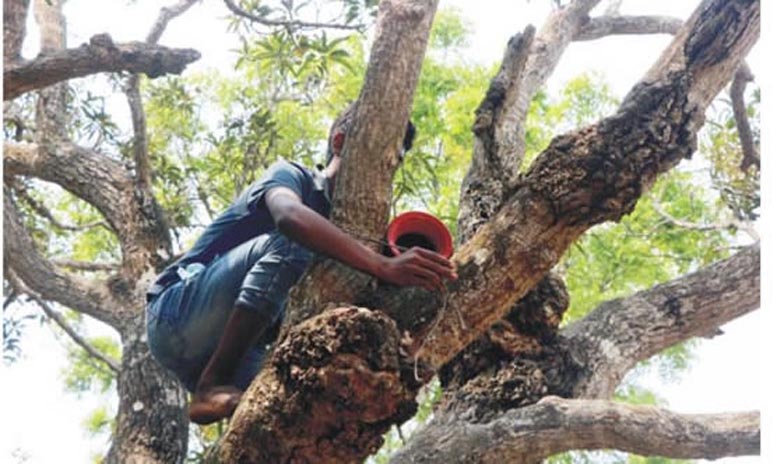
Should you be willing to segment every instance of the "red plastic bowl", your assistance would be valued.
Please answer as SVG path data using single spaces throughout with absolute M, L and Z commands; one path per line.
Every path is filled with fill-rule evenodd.
M 431 243 L 437 253 L 447 258 L 451 257 L 453 253 L 453 248 L 452 237 L 446 226 L 438 219 L 434 216 L 425 212 L 415 211 L 399 214 L 389 225 L 387 232 L 387 240 L 391 251 L 395 256 L 399 255 L 402 251 L 397 243 L 402 237 L 411 234 L 416 234 L 422 236 L 427 241 Z

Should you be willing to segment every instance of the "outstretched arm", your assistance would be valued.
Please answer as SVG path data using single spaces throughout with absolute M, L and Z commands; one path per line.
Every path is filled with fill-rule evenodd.
M 435 252 L 416 247 L 396 257 L 390 258 L 377 253 L 346 233 L 313 210 L 304 205 L 297 194 L 293 190 L 278 186 L 265 193 L 265 201 L 276 225 L 283 234 L 311 250 L 327 255 L 357 269 L 368 273 L 387 282 L 404 286 L 420 286 L 429 290 L 440 289 L 443 285 L 442 279 L 452 280 L 457 277 L 450 261 Z

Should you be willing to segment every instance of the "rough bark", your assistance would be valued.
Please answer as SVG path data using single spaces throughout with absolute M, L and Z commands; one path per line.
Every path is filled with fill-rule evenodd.
M 517 181 L 525 153 L 524 137 L 526 117 L 532 98 L 552 73 L 568 45 L 588 19 L 588 14 L 601 0 L 576 0 L 552 13 L 533 41 L 524 66 L 514 66 L 507 62 L 503 63 L 503 70 L 512 70 L 514 74 L 505 76 L 511 83 L 513 104 L 497 111 L 507 116 L 504 121 L 511 123 L 512 129 L 504 124 L 502 134 L 509 128 L 513 138 L 504 151 L 490 153 L 480 148 L 489 146 L 488 142 L 477 142 L 473 151 L 472 164 L 463 182 L 460 195 L 458 229 L 463 238 L 469 238 L 486 217 L 490 217 L 503 204 L 506 197 Z M 487 166 L 501 166 L 504 171 L 495 181 L 489 176 L 491 169 L 483 169 Z M 513 37 L 504 58 L 511 57 L 510 48 L 517 43 Z M 497 108 L 503 104 L 497 101 Z
M 107 464 L 183 463 L 186 456 L 188 437 L 187 395 L 177 379 L 164 369 L 151 357 L 146 341 L 144 303 L 135 301 L 133 314 L 123 318 L 120 330 L 122 347 L 121 375 L 117 378 L 119 405 L 116 421 L 116 428 L 110 448 L 105 460 Z
M 175 49 L 142 43 L 114 44 L 109 35 L 101 34 L 91 38 L 89 44 L 85 44 L 75 49 L 45 52 L 33 60 L 6 67 L 4 71 L 4 100 L 10 100 L 24 93 L 70 79 L 103 72 L 115 72 L 126 71 L 146 74 L 152 78 L 167 74 L 180 74 L 187 65 L 200 57 L 199 52 L 191 49 Z
M 462 463 L 516 462 L 536 462 L 547 456 L 568 450 L 611 448 L 647 456 L 660 456 L 689 459 L 718 459 L 726 456 L 757 455 L 760 449 L 759 412 L 708 414 L 677 414 L 660 408 L 630 405 L 598 400 L 568 400 L 550 396 L 545 398 L 535 405 L 506 412 L 495 421 L 479 424 L 446 417 L 434 420 L 439 425 L 433 433 L 424 434 L 423 439 L 413 440 L 392 458 L 391 462 L 404 463 L 426 463 L 439 462 Z
M 490 329 L 488 334 L 457 355 L 456 362 L 445 366 L 438 374 L 446 390 L 437 412 L 473 422 L 488 422 L 504 411 L 534 404 L 546 395 L 581 398 L 609 399 L 627 372 L 636 364 L 681 341 L 707 334 L 718 327 L 759 307 L 760 264 L 758 244 L 731 257 L 687 275 L 628 297 L 603 303 L 584 318 L 561 330 L 557 330 L 566 302 L 559 301 L 543 310 L 537 302 L 549 303 L 546 294 L 529 294 L 524 300 L 524 306 L 514 309 L 506 319 Z
M 472 129 L 475 135 L 472 161 L 461 190 L 461 199 L 457 242 L 464 243 L 497 211 L 504 201 L 504 197 L 518 173 L 520 165 L 518 160 L 523 154 L 523 136 L 519 128 L 520 124 L 517 100 L 521 93 L 520 83 L 534 36 L 534 27 L 528 26 L 523 33 L 515 34 L 508 43 L 500 70 L 492 80 L 484 98 L 476 111 L 476 118 Z
M 703 110 L 731 77 L 739 62 L 756 40 L 759 32 L 759 4 L 705 2 L 691 18 L 644 80 L 630 92 L 616 114 L 592 126 L 555 138 L 527 172 L 506 205 L 453 256 L 458 263 L 460 279 L 449 285 L 448 309 L 420 356 L 438 367 L 504 314 L 515 299 L 526 293 L 557 261 L 570 244 L 586 230 L 597 223 L 616 220 L 632 211 L 639 197 L 658 177 L 695 151 L 695 135 L 703 121 Z M 398 292 L 383 308 L 397 308 L 407 304 L 402 298 L 403 292 Z M 470 330 L 462 330 L 456 315 L 458 307 Z
M 456 253 L 460 279 L 448 285 L 446 311 L 435 321 L 442 304 L 441 298 L 421 290 L 388 289 L 368 297 L 371 307 L 383 309 L 396 321 L 403 344 L 396 348 L 400 362 L 407 360 L 403 353 L 418 355 L 425 379 L 500 318 L 546 274 L 572 242 L 591 226 L 606 221 L 615 221 L 632 211 L 639 196 L 662 174 L 695 150 L 695 135 L 700 126 L 704 109 L 730 78 L 737 63 L 758 38 L 759 2 L 705 2 L 686 24 L 659 63 L 629 95 L 615 115 L 595 125 L 556 138 L 517 183 L 504 207 Z M 318 412 L 319 399 L 342 396 L 340 384 L 354 386 L 334 404 L 347 404 L 347 411 L 369 410 L 355 386 L 376 384 L 385 372 L 381 368 L 361 369 L 363 362 L 348 358 L 346 381 L 327 384 L 329 370 L 339 370 L 342 360 L 309 367 L 313 361 L 300 353 L 321 353 L 321 337 L 311 335 L 325 329 L 348 334 L 347 319 L 335 309 L 305 323 L 303 334 L 292 329 L 275 350 L 272 367 L 265 369 L 244 397 L 223 443 L 221 459 L 231 462 L 250 462 L 254 458 L 271 456 L 281 461 L 311 459 L 307 451 L 313 448 L 321 461 L 357 460 L 374 443 L 352 429 L 367 434 L 367 423 L 391 423 L 401 416 L 403 401 L 395 400 L 396 416 L 389 413 L 356 415 L 346 425 L 302 427 L 297 410 L 314 411 L 315 421 L 332 420 L 326 406 Z M 395 375 L 397 399 L 418 388 L 413 379 Z M 396 344 L 387 325 L 383 336 L 361 336 L 374 342 L 371 349 L 388 350 L 383 343 Z M 347 347 L 349 334 L 342 337 L 325 343 Z M 420 339 L 432 325 L 436 326 L 417 354 Z M 317 443 L 317 449 L 294 441 L 303 434 L 307 443 Z M 296 380 L 296 375 L 312 379 L 310 384 Z M 296 334 L 294 344 L 287 344 L 292 332 Z M 285 405 L 297 405 L 293 411 L 284 410 Z M 330 281 L 316 281 L 325 286 Z
M 584 318 L 562 330 L 562 335 L 572 343 L 580 361 L 586 365 L 586 373 L 576 388 L 576 396 L 591 398 L 609 398 L 626 373 L 638 362 L 646 359 L 684 340 L 704 335 L 732 320 L 760 307 L 760 244 L 755 244 L 727 259 L 714 264 L 694 273 L 622 299 L 605 302 Z
M 392 179 L 399 162 L 400 149 L 437 2 L 433 0 L 418 2 L 391 0 L 380 3 L 374 43 L 363 86 L 345 142 L 342 167 L 338 175 L 332 214 L 332 221 L 352 233 L 377 239 L 382 237 L 388 221 Z M 393 405 L 377 418 L 370 415 L 349 414 L 343 426 L 312 426 L 314 434 L 297 427 L 293 435 L 306 437 L 302 445 L 281 425 L 288 422 L 289 413 L 276 405 L 287 403 L 296 404 L 287 394 L 303 402 L 311 398 L 307 393 L 283 388 L 283 380 L 273 369 L 266 369 L 253 383 L 233 418 L 220 450 L 220 458 L 226 462 L 254 462 L 260 458 L 269 462 L 283 462 L 294 459 L 321 462 L 354 462 L 365 458 L 382 440 L 381 436 L 392 424 L 410 418 L 405 402 L 412 402 L 413 392 L 396 377 L 385 389 L 395 395 L 395 401 L 386 394 L 384 400 Z M 322 311 L 329 302 L 353 301 L 373 279 L 330 260 L 312 264 L 291 294 L 281 339 L 288 340 L 295 325 Z M 345 383 L 373 385 L 384 382 L 380 373 L 372 370 L 376 366 L 351 356 L 358 365 L 345 368 L 346 374 L 338 374 Z M 376 397 L 356 394 L 348 400 L 353 411 L 369 410 Z M 320 420 L 340 420 L 329 416 L 343 406 L 341 399 L 328 408 L 321 402 Z M 293 351 L 318 350 L 305 344 L 315 340 L 304 339 Z M 396 338 L 379 349 L 396 350 Z M 277 348 L 276 356 L 283 359 L 288 348 Z M 250 398 L 265 398 L 255 403 Z M 288 366 L 295 373 L 296 366 Z

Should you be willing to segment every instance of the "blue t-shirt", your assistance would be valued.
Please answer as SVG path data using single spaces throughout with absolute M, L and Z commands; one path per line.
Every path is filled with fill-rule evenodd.
M 327 180 L 322 174 L 312 171 L 297 163 L 280 160 L 268 168 L 261 178 L 256 181 L 237 197 L 230 206 L 207 227 L 191 249 L 172 265 L 168 267 L 159 275 L 147 294 L 147 300 L 151 299 L 171 284 L 179 280 L 178 269 L 193 263 L 208 264 L 216 257 L 254 237 L 273 231 L 276 227 L 264 200 L 264 195 L 273 188 L 280 187 L 289 188 L 299 196 L 304 204 L 324 217 L 329 217 L 331 206 L 328 190 Z

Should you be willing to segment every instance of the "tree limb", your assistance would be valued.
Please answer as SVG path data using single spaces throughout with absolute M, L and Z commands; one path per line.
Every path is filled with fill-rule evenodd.
M 683 23 L 681 19 L 665 16 L 603 16 L 589 19 L 576 33 L 574 41 L 586 41 L 599 39 L 611 35 L 642 34 L 674 34 L 679 30 Z
M 614 449 L 646 456 L 661 456 L 680 459 L 716 459 L 728 456 L 757 455 L 760 451 L 760 416 L 758 412 L 707 414 L 680 414 L 656 407 L 639 406 L 600 400 L 572 400 L 549 396 L 532 406 L 508 411 L 495 420 L 485 423 L 474 423 L 451 417 L 436 419 L 420 433 L 414 434 L 409 443 L 393 456 L 390 462 L 446 462 L 450 463 L 479 462 L 536 462 L 553 454 L 578 449 Z
M 106 285 L 64 273 L 58 270 L 36 250 L 33 241 L 22 222 L 18 211 L 11 198 L 11 193 L 5 188 L 4 193 L 3 251 L 5 263 L 19 278 L 44 299 L 58 302 L 77 311 L 87 314 L 114 327 L 118 327 L 120 320 L 119 307 L 115 305 Z
M 150 163 L 148 152 L 148 146 L 146 126 L 146 119 L 139 88 L 139 76 L 136 72 L 129 78 L 126 84 L 125 91 L 130 109 L 134 135 L 132 145 L 135 162 L 135 178 L 139 188 L 150 193 L 152 169 Z M 147 37 L 146 42 L 149 46 L 157 44 L 169 21 L 182 14 L 199 0 L 182 0 L 177 4 L 171 7 L 164 7 L 160 10 L 160 14 Z
M 740 169 L 746 174 L 750 166 L 755 166 L 760 171 L 760 154 L 754 142 L 753 137 L 748 118 L 746 105 L 744 99 L 744 92 L 748 82 L 752 82 L 755 78 L 747 65 L 744 61 L 737 71 L 731 84 L 730 90 L 730 94 L 734 116 L 741 145 L 743 154 Z
M 463 243 L 471 237 L 480 225 L 486 222 L 503 202 L 506 191 L 514 183 L 520 167 L 519 160 L 524 151 L 522 134 L 517 129 L 520 125 L 517 98 L 521 95 L 520 88 L 522 76 L 534 37 L 534 28 L 528 25 L 523 33 L 516 34 L 509 40 L 499 72 L 491 81 L 485 97 L 476 111 L 476 120 L 473 125 L 472 130 L 475 135 L 472 162 L 462 184 L 459 217 L 458 242 Z
M 146 255 L 150 256 L 152 265 L 169 259 L 169 239 L 164 222 L 158 220 L 158 208 L 152 198 L 135 188 L 134 181 L 123 165 L 98 153 L 64 140 L 58 140 L 52 143 L 35 144 L 21 143 L 4 143 L 4 176 L 19 175 L 36 177 L 59 185 L 93 206 L 105 217 L 111 228 L 117 235 L 123 251 L 124 267 L 130 275 L 139 275 L 146 271 Z
M 436 369 L 485 330 L 507 311 L 516 299 L 526 294 L 557 261 L 572 242 L 594 224 L 617 220 L 632 210 L 643 191 L 650 187 L 660 173 L 666 172 L 695 150 L 695 135 L 702 123 L 704 110 L 728 80 L 759 34 L 759 3 L 753 2 L 741 7 L 723 2 L 705 1 L 695 12 L 658 62 L 626 98 L 616 114 L 595 125 L 555 138 L 527 172 L 506 205 L 453 256 L 459 267 L 459 280 L 448 285 L 447 313 L 420 354 Z M 380 307 L 397 316 L 408 303 L 411 291 L 395 291 L 384 299 Z M 414 331 L 418 329 L 419 319 L 433 320 L 433 316 L 419 307 L 415 312 Z M 456 306 L 461 311 L 470 330 L 462 330 L 455 312 Z M 417 300 L 420 307 L 435 306 L 428 297 Z
M 727 322 L 759 308 L 760 304 L 760 244 L 756 243 L 731 257 L 708 266 L 700 270 L 625 298 L 605 302 L 591 312 L 587 316 L 564 329 L 562 335 L 573 342 L 575 351 L 587 368 L 587 379 L 580 382 L 577 388 L 580 397 L 608 398 L 629 370 L 640 361 L 648 358 L 675 344 L 696 336 L 704 336 Z
M 10 100 L 24 93 L 70 79 L 102 72 L 117 72 L 121 71 L 142 72 L 153 78 L 169 73 L 178 74 L 190 63 L 198 59 L 201 55 L 194 49 L 174 49 L 135 42 L 115 45 L 108 34 L 100 34 L 91 38 L 89 44 L 85 44 L 77 48 L 46 53 L 33 60 L 5 68 L 4 73 L 4 100 Z
M 76 231 L 86 230 L 97 227 L 103 227 L 110 230 L 110 229 L 107 223 L 103 221 L 96 221 L 91 223 L 80 225 L 72 225 L 63 223 L 57 219 L 47 207 L 33 198 L 25 188 L 13 188 L 14 192 L 38 214 L 47 220 L 56 228 L 61 230 Z
M 567 46 L 573 41 L 577 30 L 587 21 L 589 13 L 601 0 L 577 0 L 564 7 L 552 12 L 550 16 L 532 42 L 524 66 L 516 66 L 503 62 L 503 70 L 512 70 L 518 74 L 523 68 L 531 72 L 509 76 L 512 94 L 510 106 L 505 105 L 499 110 L 506 115 L 505 122 L 509 122 L 497 136 L 504 137 L 506 150 L 490 153 L 477 144 L 473 152 L 473 161 L 461 187 L 458 226 L 460 233 L 459 242 L 463 243 L 483 222 L 481 215 L 490 216 L 502 205 L 508 192 L 513 189 L 525 155 L 524 135 L 526 118 L 532 98 L 553 72 Z M 508 171 L 496 177 L 485 167 L 498 165 Z M 510 43 L 504 57 L 520 58 L 520 54 L 509 52 L 518 43 Z M 494 144 L 503 144 L 498 138 Z M 515 36 L 510 42 L 516 42 Z
M 224 0 L 228 9 L 238 16 L 266 26 L 280 26 L 292 29 L 303 28 L 323 28 L 347 30 L 359 30 L 363 29 L 365 25 L 361 24 L 353 25 L 334 23 L 309 22 L 297 20 L 275 20 L 251 14 L 236 5 L 233 0 Z
M 38 304 L 42 311 L 60 327 L 76 344 L 82 348 L 92 357 L 106 365 L 113 372 L 118 375 L 120 368 L 116 361 L 108 357 L 93 346 L 89 342 L 79 335 L 59 313 L 49 306 L 47 302 L 37 293 L 28 287 L 12 271 L 5 275 L 9 281 L 19 292 L 27 295 Z

